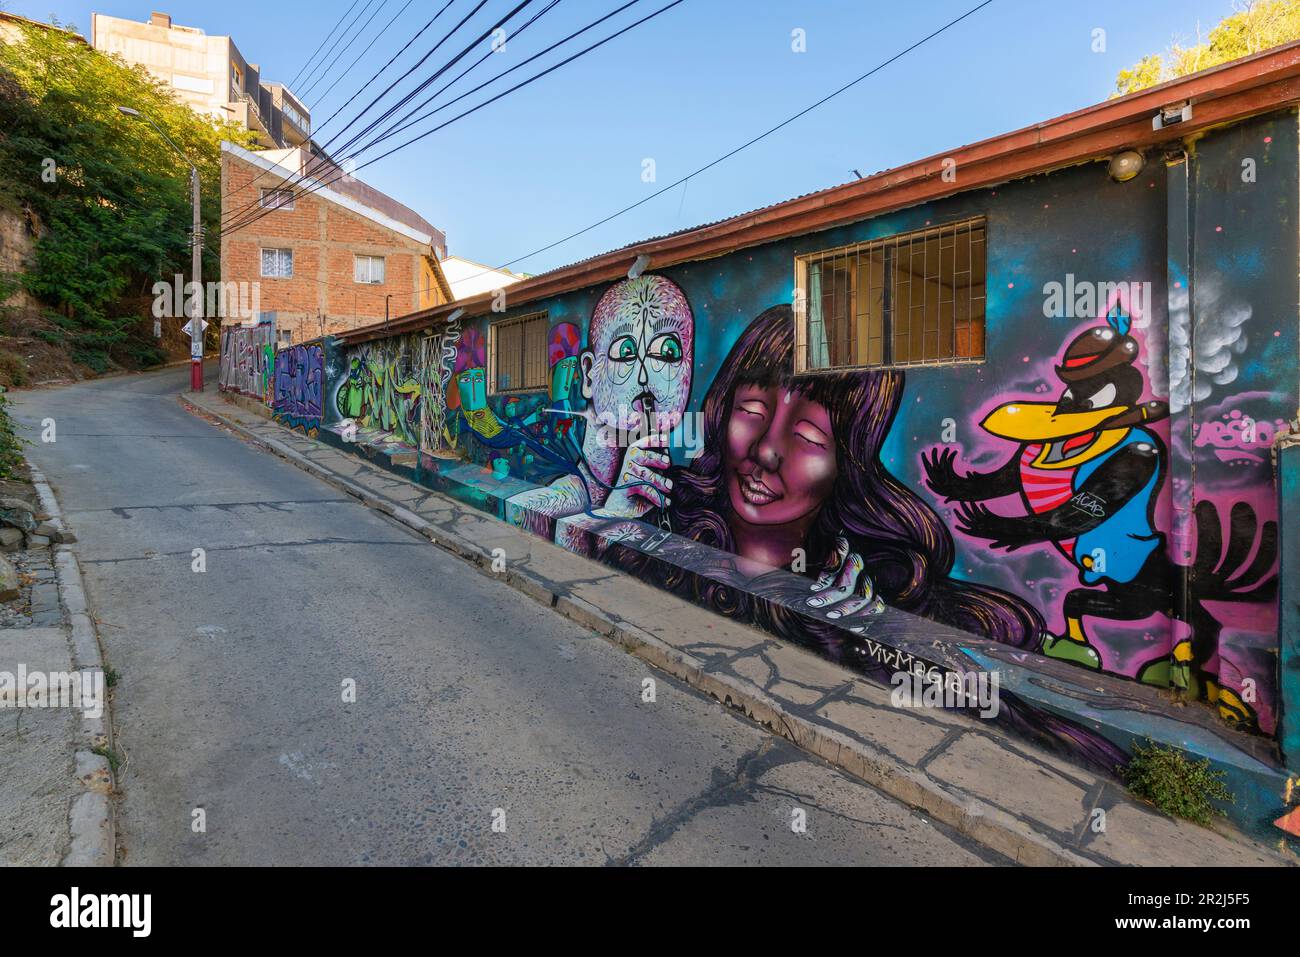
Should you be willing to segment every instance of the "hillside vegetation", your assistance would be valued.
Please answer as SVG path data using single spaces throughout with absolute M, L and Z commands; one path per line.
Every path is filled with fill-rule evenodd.
M 193 112 L 143 69 L 95 51 L 77 37 L 62 30 L 24 26 L 20 40 L 0 43 L 0 216 L 19 217 L 35 248 L 26 267 L 0 273 L 0 384 L 19 385 L 53 376 L 149 366 L 188 352 L 178 318 L 163 319 L 163 339 L 153 337 L 152 284 L 190 270 L 189 230 L 191 218 L 188 166 L 146 120 L 122 115 L 117 106 L 128 106 L 151 118 L 200 170 L 203 218 L 208 234 L 203 265 L 205 277 L 216 279 L 220 270 L 215 233 L 220 220 L 220 143 L 224 139 L 252 145 L 251 134 L 229 123 L 218 124 Z

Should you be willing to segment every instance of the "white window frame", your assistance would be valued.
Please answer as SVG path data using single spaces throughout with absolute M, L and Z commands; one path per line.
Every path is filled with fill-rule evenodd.
M 262 247 L 260 251 L 260 272 L 262 278 L 285 279 L 293 278 L 293 248 L 269 247 Z M 277 271 L 269 274 L 266 269 L 266 253 L 272 253 L 276 254 Z M 287 261 L 288 272 L 279 272 L 280 266 Z
M 361 254 L 354 253 L 354 282 L 359 284 L 382 285 L 386 282 L 386 257 L 381 255 Z M 374 278 L 374 266 L 377 260 L 379 267 L 379 278 Z M 364 263 L 365 268 L 361 269 Z

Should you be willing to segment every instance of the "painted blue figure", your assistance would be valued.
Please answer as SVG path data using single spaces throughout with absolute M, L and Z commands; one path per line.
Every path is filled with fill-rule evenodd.
M 470 368 L 457 374 L 456 381 L 460 402 L 453 419 L 458 433 L 462 421 L 481 443 L 494 451 L 507 452 L 521 446 L 537 459 L 565 474 L 577 474 L 576 464 L 564 455 L 549 448 L 528 430 L 539 420 L 541 410 L 535 410 L 527 415 L 518 417 L 511 416 L 499 417 L 487 403 L 485 371 L 480 368 Z

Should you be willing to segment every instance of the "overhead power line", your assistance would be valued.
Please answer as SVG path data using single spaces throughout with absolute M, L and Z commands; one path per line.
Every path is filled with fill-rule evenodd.
M 460 113 L 443 123 L 414 137 L 382 154 L 346 172 L 341 172 L 329 180 L 319 180 L 295 195 L 305 195 L 327 187 L 338 180 L 391 155 L 429 136 L 561 68 L 635 28 L 681 4 L 685 0 L 673 0 L 662 7 L 524 80 Z M 268 214 L 272 210 L 262 210 L 248 220 L 226 225 L 222 231 L 223 235 L 235 231 Z
M 372 38 L 369 43 L 348 66 L 316 99 L 317 104 L 325 98 L 338 84 L 344 78 L 349 75 L 361 58 L 365 56 L 378 40 L 402 15 L 410 7 L 414 0 L 408 0 L 394 17 Z
M 294 77 L 292 81 L 287 85 L 291 88 L 303 72 L 329 40 L 333 33 L 343 22 L 355 7 L 359 0 L 353 0 L 352 3 L 313 52 L 299 69 L 298 73 Z
M 534 0 L 523 0 L 509 12 L 486 29 L 439 69 L 396 104 L 388 109 L 364 129 L 353 136 L 340 148 L 345 149 L 376 124 L 382 121 L 471 51 L 476 46 L 513 17 Z M 253 200 L 239 210 L 223 217 L 223 231 L 239 228 L 267 214 L 268 210 L 257 210 L 258 200 Z M 414 66 L 404 76 L 408 75 L 422 63 L 475 13 L 485 4 L 486 0 L 481 1 L 454 27 Z M 282 189 L 293 179 L 302 180 L 303 173 L 285 176 L 275 188 Z M 349 173 L 343 171 L 333 182 Z M 383 98 L 382 93 L 371 105 Z M 389 89 L 396 85 L 403 78 L 399 78 Z M 364 115 L 364 110 L 352 122 Z M 329 144 L 321 149 L 328 152 Z M 338 135 L 346 132 L 347 126 Z
M 397 52 L 374 74 L 366 82 L 358 91 L 324 121 L 315 128 L 317 133 L 327 125 L 345 109 L 399 58 L 451 5 L 454 0 L 447 0 L 444 4 Z
M 395 103 L 390 106 L 340 146 L 335 148 L 336 152 L 345 153 L 358 141 L 399 110 L 453 66 L 470 53 L 472 49 L 501 28 L 526 7 L 535 0 L 521 0 L 518 4 L 507 13 L 485 29 L 459 52 Z M 462 25 L 484 5 L 481 1 L 458 25 Z
M 303 102 L 306 102 L 306 97 L 321 83 L 328 77 L 335 65 L 353 44 L 357 42 L 386 5 L 389 0 L 380 0 L 379 4 L 365 20 L 357 31 L 334 55 L 325 66 L 323 70 L 302 93 Z M 370 7 L 368 2 L 367 7 L 363 9 L 362 14 Z M 346 75 L 346 71 L 341 76 Z
M 422 115 L 405 121 L 400 120 L 369 143 L 365 148 L 354 153 L 353 158 L 388 138 L 423 121 L 534 61 L 633 6 L 641 0 L 629 0 L 621 6 L 559 40 L 542 50 L 445 103 Z M 470 72 L 471 67 L 460 74 L 410 111 L 412 113 L 427 105 Z M 491 54 L 486 54 L 474 66 L 480 63 Z
M 366 12 L 374 2 L 374 0 L 367 0 L 365 6 L 361 8 L 353 19 L 338 36 L 317 65 L 302 78 L 302 84 L 307 85 L 322 67 L 328 62 L 336 47 L 350 31 L 352 27 Z
M 496 269 L 504 269 L 550 250 L 590 231 L 650 201 L 714 167 L 764 139 L 860 83 L 956 25 L 990 4 L 994 0 L 983 1 L 914 43 L 834 91 L 714 160 L 643 198 L 591 224 L 547 245 L 502 264 Z M 469 279 L 495 270 L 488 269 L 464 278 Z
M 389 60 L 389 65 L 400 56 L 403 51 L 407 48 L 435 22 L 456 0 L 446 0 L 442 7 L 434 15 L 415 35 L 411 37 L 397 54 Z M 223 224 L 229 224 L 235 218 L 244 215 L 249 210 L 258 205 L 256 201 L 250 203 L 238 210 L 230 211 L 223 209 L 222 214 L 222 218 Z M 355 117 L 352 122 L 354 122 L 387 94 L 388 90 L 392 89 L 392 84 L 390 87 L 382 93 Z M 446 33 L 440 41 L 435 45 L 435 49 L 440 45 L 457 30 L 459 25 Z M 383 67 L 367 81 L 366 87 L 387 68 L 388 64 Z M 313 132 L 318 136 L 322 125 L 317 127 Z M 358 94 L 354 94 L 352 98 L 349 99 L 349 103 L 359 95 L 359 90 Z M 281 182 L 281 186 L 288 182 L 288 178 Z M 222 196 L 223 201 L 227 198 L 227 194 L 223 193 Z M 330 120 L 340 112 L 336 111 L 330 118 Z M 393 85 L 401 79 L 400 77 Z M 325 147 L 322 147 L 322 153 Z M 325 122 L 329 122 L 328 118 Z M 343 107 L 346 107 L 346 102 Z

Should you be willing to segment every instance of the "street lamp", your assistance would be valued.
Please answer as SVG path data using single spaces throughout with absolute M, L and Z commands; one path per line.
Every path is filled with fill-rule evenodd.
M 191 300 L 190 334 L 191 338 L 191 391 L 203 392 L 203 293 L 201 275 L 202 234 L 200 212 L 200 195 L 199 174 L 197 168 L 156 123 L 148 116 L 135 109 L 119 105 L 118 111 L 128 117 L 146 120 L 191 169 L 192 228 L 192 256 L 193 294 Z

